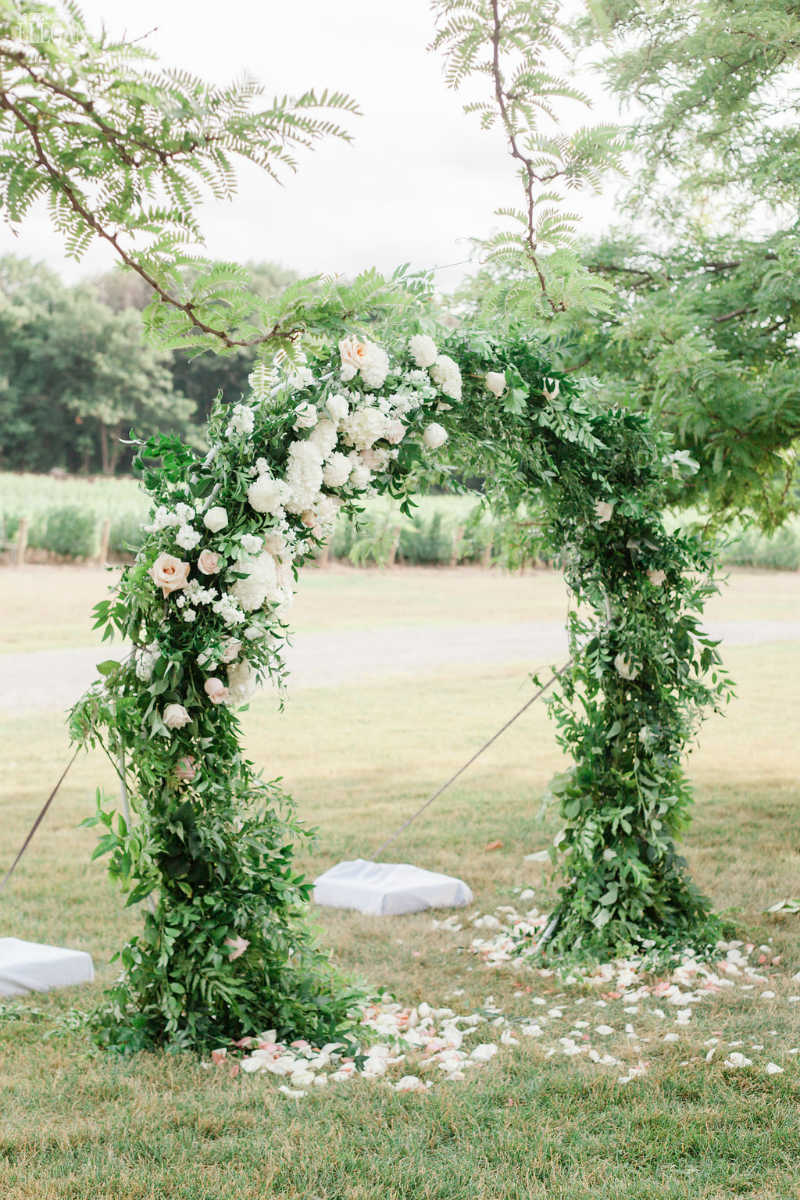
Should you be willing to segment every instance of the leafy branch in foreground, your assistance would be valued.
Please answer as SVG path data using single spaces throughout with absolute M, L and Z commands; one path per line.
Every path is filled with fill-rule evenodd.
M 464 112 L 478 115 L 482 129 L 502 128 L 510 155 L 518 165 L 525 207 L 499 209 L 496 214 L 512 219 L 520 228 L 503 230 L 483 243 L 489 260 L 516 269 L 521 280 L 514 300 L 531 300 L 530 282 L 533 275 L 536 306 L 555 316 L 574 304 L 597 308 L 608 290 L 599 279 L 591 278 L 572 249 L 577 214 L 564 210 L 565 191 L 587 188 L 597 191 L 606 170 L 620 168 L 621 146 L 614 126 L 600 125 L 580 128 L 570 134 L 562 133 L 555 101 L 589 105 L 588 97 L 556 68 L 568 67 L 572 51 L 555 0 L 433 0 L 438 29 L 430 48 L 444 52 L 448 85 L 458 89 L 473 76 L 485 76 L 490 86 L 489 97 L 465 104 Z
M 248 160 L 277 180 L 282 169 L 296 169 L 295 152 L 328 137 L 348 139 L 347 131 L 331 114 L 357 115 L 357 104 L 342 92 L 312 91 L 263 103 L 261 85 L 247 77 L 223 89 L 182 71 L 153 67 L 154 54 L 140 45 L 90 33 L 76 5 L 66 3 L 62 11 L 34 0 L 0 0 L 0 206 L 12 228 L 24 220 L 37 200 L 46 199 L 54 226 L 64 237 L 69 255 L 80 258 L 96 237 L 110 246 L 122 263 L 152 287 L 155 298 L 147 314 L 152 331 L 166 344 L 231 349 L 290 343 L 304 327 L 300 300 L 307 302 L 308 284 L 284 306 L 261 302 L 242 268 L 230 263 L 212 263 L 192 252 L 203 241 L 196 214 L 205 192 L 224 200 L 236 194 L 235 158 Z

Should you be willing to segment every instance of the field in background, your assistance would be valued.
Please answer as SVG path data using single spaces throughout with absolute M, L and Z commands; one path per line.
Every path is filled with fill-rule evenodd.
M 773 1001 L 726 992 L 698 1006 L 676 1044 L 665 1043 L 660 1027 L 642 1049 L 626 1047 L 623 1021 L 646 1033 L 641 1013 L 610 1018 L 620 1030 L 606 1047 L 632 1061 L 643 1053 L 650 1073 L 624 1087 L 607 1072 L 523 1038 L 462 1084 L 438 1084 L 429 1094 L 396 1095 L 380 1081 L 328 1086 L 296 1103 L 278 1092 L 272 1079 L 204 1070 L 190 1056 L 153 1054 L 119 1062 L 92 1054 L 85 1036 L 63 1020 L 73 1006 L 87 1007 L 117 972 L 109 956 L 138 925 L 91 856 L 96 834 L 77 825 L 93 809 L 96 784 L 115 794 L 115 774 L 102 755 L 80 756 L 3 901 L 3 933 L 86 948 L 94 954 L 99 980 L 90 988 L 0 1006 L 0 1193 L 4 1200 L 454 1200 L 729 1200 L 733 1195 L 772 1200 L 797 1197 L 799 1062 L 788 1050 L 800 1047 L 800 1005 L 787 1005 L 785 983 Z M 300 862 L 313 875 L 342 858 L 371 857 L 378 843 L 491 734 L 529 695 L 528 662 L 509 667 L 447 670 L 353 686 L 292 691 L 283 714 L 267 692 L 257 698 L 243 719 L 247 753 L 295 796 L 300 816 L 319 830 L 316 849 Z M 724 657 L 738 683 L 738 700 L 706 724 L 689 766 L 699 797 L 686 851 L 694 877 L 743 932 L 784 956 L 783 979 L 800 969 L 800 916 L 765 916 L 768 904 L 796 893 L 800 869 L 800 750 L 795 727 L 800 698 L 800 644 L 728 648 Z M 553 891 L 543 867 L 522 857 L 551 843 L 557 814 L 544 801 L 547 780 L 562 763 L 545 711 L 537 704 L 399 841 L 391 856 L 465 877 L 476 892 L 475 912 L 515 903 L 520 887 L 532 885 L 543 908 Z M 333 570 L 305 572 L 294 621 L 302 631 L 399 624 L 441 628 L 464 621 L 560 620 L 564 586 L 553 571 L 512 575 L 475 569 Z M 466 1013 L 481 1008 L 490 993 L 508 1015 L 533 1013 L 532 995 L 560 1004 L 566 991 L 556 980 L 508 970 L 487 972 L 465 948 L 477 930 L 454 933 L 433 929 L 430 913 L 389 919 L 315 909 L 318 934 L 344 970 L 411 1003 L 448 1004 Z M 0 714 L 4 769 L 0 781 L 0 870 L 8 863 L 67 757 L 62 714 Z M 63 645 L 73 644 L 85 610 L 104 582 L 98 569 L 33 567 L 3 574 L 0 586 L 14 581 L 13 613 L 22 647 L 37 648 L 55 624 Z M 797 619 L 800 577 L 739 572 L 711 612 L 715 620 Z M 762 1067 L 738 1072 L 703 1060 L 710 1037 L 737 1040 Z M 776 1078 L 763 1076 L 767 1055 L 786 1069 Z
M 100 527 L 107 518 L 110 522 L 109 550 L 112 557 L 124 558 L 140 544 L 148 505 L 135 480 L 97 477 L 91 480 L 74 477 L 59 479 L 51 476 L 0 473 L 0 554 L 5 546 L 11 552 L 22 516 L 29 520 L 28 543 L 31 548 L 67 558 L 91 559 L 98 552 Z M 508 524 L 479 509 L 478 495 L 458 496 L 421 496 L 411 516 L 402 515 L 397 504 L 384 496 L 369 499 L 357 524 L 342 515 L 329 548 L 332 557 L 359 565 L 385 565 L 396 560 L 413 564 L 491 563 L 501 561 L 513 531 Z M 795 518 L 769 539 L 754 530 L 732 530 L 721 545 L 721 559 L 728 564 L 791 570 L 800 569 L 800 518 Z

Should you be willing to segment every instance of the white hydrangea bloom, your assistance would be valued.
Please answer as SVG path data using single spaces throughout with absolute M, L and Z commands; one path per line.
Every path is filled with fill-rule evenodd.
M 296 408 L 296 418 L 293 427 L 296 430 L 308 428 L 312 428 L 317 424 L 318 414 L 316 407 L 311 402 L 305 402 Z
M 390 460 L 391 455 L 389 450 L 382 447 L 370 448 L 362 451 L 360 456 L 362 463 L 372 471 L 380 470 L 384 468 Z
M 385 415 L 376 407 L 369 404 L 353 412 L 343 424 L 344 433 L 346 441 L 357 449 L 362 451 L 369 448 L 386 433 L 387 421 Z
M 322 477 L 325 486 L 331 488 L 338 488 L 347 484 L 353 466 L 347 456 L 338 452 L 333 452 L 324 464 Z
M 286 482 L 290 492 L 284 506 L 292 513 L 300 513 L 314 504 L 322 488 L 322 457 L 317 447 L 309 440 L 295 442 L 290 445 L 286 476 Z
M 193 549 L 200 541 L 202 535 L 190 525 L 185 524 L 180 526 L 175 537 L 177 545 L 183 549 L 189 551 Z
M 236 434 L 241 434 L 247 436 L 253 432 L 254 426 L 255 415 L 252 409 L 246 404 L 238 403 L 233 407 L 230 419 L 226 429 L 226 436 L 229 438 Z
M 240 543 L 245 553 L 251 556 L 258 554 L 262 548 L 264 540 L 255 535 L 246 533 L 240 537 Z
M 372 472 L 363 462 L 360 455 L 354 450 L 348 457 L 352 465 L 350 480 L 351 485 L 358 491 L 364 491 L 369 487 L 372 479 Z
M 409 344 L 409 350 L 418 368 L 429 368 L 436 362 L 438 351 L 436 344 L 430 336 L 419 334 L 411 338 Z
M 423 441 L 426 447 L 430 449 L 437 449 L 447 441 L 448 435 L 445 429 L 438 423 L 432 422 L 426 426 L 423 435 Z
M 274 596 L 278 588 L 275 559 L 266 550 L 254 558 L 241 560 L 238 565 L 239 569 L 246 572 L 244 578 L 239 579 L 230 587 L 230 593 L 245 612 L 250 612 L 262 607 L 267 599 Z
M 446 355 L 439 355 L 430 369 L 430 376 L 444 394 L 455 400 L 461 400 L 462 384 L 461 374 L 458 366 L 452 358 Z
M 170 510 L 163 505 L 156 508 L 151 523 L 143 526 L 144 531 L 148 533 L 159 532 L 172 526 L 181 524 L 177 513 Z
M 243 612 L 228 594 L 222 594 L 218 600 L 213 603 L 212 608 L 214 612 L 221 616 L 222 620 L 229 625 L 237 625 L 245 622 L 245 617 Z
M 328 412 L 332 420 L 337 423 L 342 421 L 347 417 L 349 410 L 349 406 L 347 398 L 339 393 L 331 396 L 327 398 L 326 407 Z
M 183 502 L 176 503 L 174 515 L 177 524 L 184 525 L 189 523 L 195 518 L 195 509 L 190 505 Z
M 285 482 L 274 479 L 268 472 L 259 475 L 253 483 L 247 488 L 247 496 L 250 506 L 257 512 L 275 515 L 281 512 L 287 493 Z
M 388 374 L 390 365 L 388 356 L 384 349 L 372 343 L 367 342 L 368 353 L 366 361 L 362 362 L 360 369 L 361 377 L 365 386 L 370 389 L 376 389 L 382 387 Z
M 338 439 L 337 428 L 333 421 L 326 419 L 321 420 L 308 438 L 309 443 L 317 449 L 321 459 L 326 459 L 335 449 Z
M 323 534 L 328 534 L 332 532 L 335 525 L 338 512 L 341 503 L 338 498 L 330 496 L 323 496 L 318 503 L 316 511 L 316 516 Z
M 183 612 L 182 617 L 185 622 L 193 622 L 196 618 L 196 610 L 190 607 L 186 607 Z
M 195 605 L 207 604 L 213 602 L 217 596 L 217 591 L 214 587 L 203 588 L 201 583 L 196 579 L 190 579 L 184 589 L 184 594 L 191 604 Z

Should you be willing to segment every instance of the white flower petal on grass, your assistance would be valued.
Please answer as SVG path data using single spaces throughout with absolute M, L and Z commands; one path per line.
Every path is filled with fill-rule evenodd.
M 421 1091 L 425 1090 L 425 1085 L 418 1076 L 410 1075 L 401 1078 L 394 1086 L 394 1090 L 398 1092 L 408 1092 Z
M 293 1099 L 298 1099 L 307 1095 L 306 1091 L 289 1087 L 285 1085 L 279 1085 L 278 1090 L 287 1096 Z
M 484 1043 L 475 1047 L 470 1054 L 470 1058 L 479 1062 L 488 1062 L 497 1052 L 497 1045 L 493 1043 Z
M 766 1065 L 765 1070 L 766 1074 L 771 1075 L 776 1075 L 782 1073 L 784 1073 L 784 1069 L 777 1064 L 770 1062 Z
M 608 1036 L 614 1033 L 614 1028 L 606 1024 L 602 1024 L 595 1027 L 595 1031 L 598 1035 L 603 1036 Z
M 724 1066 L 729 1069 L 739 1069 L 746 1068 L 752 1065 L 752 1061 L 739 1052 L 732 1052 L 724 1061 Z

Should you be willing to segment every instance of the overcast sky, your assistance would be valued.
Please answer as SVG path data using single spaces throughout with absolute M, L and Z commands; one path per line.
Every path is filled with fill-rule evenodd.
M 346 121 L 355 139 L 349 144 L 331 141 L 301 155 L 300 170 L 279 187 L 254 168 L 242 167 L 239 194 L 231 204 L 209 203 L 201 214 L 209 252 L 218 258 L 272 260 L 307 274 L 322 272 L 351 274 L 372 264 L 386 271 L 406 260 L 419 267 L 444 266 L 466 259 L 470 240 L 498 227 L 495 208 L 518 204 L 518 181 L 499 135 L 487 135 L 460 110 L 464 98 L 445 87 L 441 58 L 425 50 L 434 30 L 427 0 L 231 0 L 216 6 L 192 0 L 80 0 L 89 27 L 105 22 L 111 33 L 142 37 L 164 62 L 224 83 L 246 71 L 262 81 L 270 95 L 323 87 L 346 91 L 358 101 L 364 116 Z M 42 209 L 28 219 L 17 238 L 0 225 L 0 249 L 43 259 L 69 279 L 107 268 L 112 255 L 98 244 L 77 264 L 67 258 Z M 614 218 L 611 197 L 578 199 L 586 232 L 598 232 Z M 455 283 L 466 267 L 445 268 L 438 277 L 443 290 Z M 601 99 L 595 119 L 615 119 L 613 105 Z

